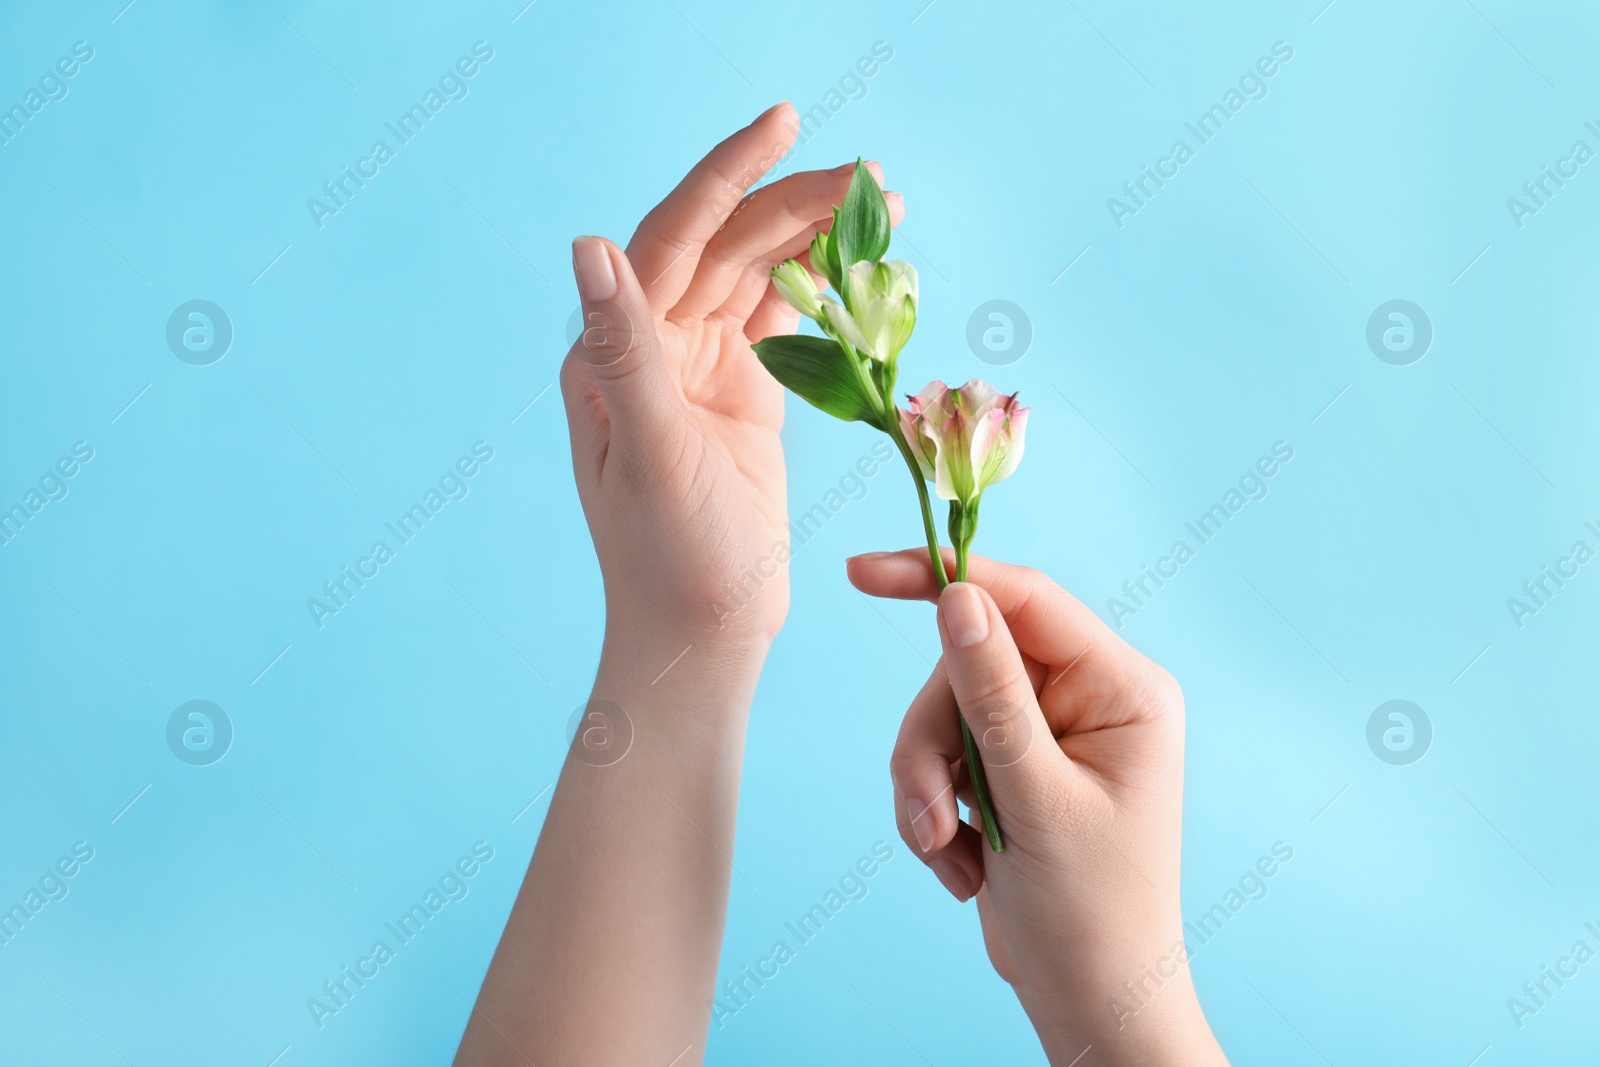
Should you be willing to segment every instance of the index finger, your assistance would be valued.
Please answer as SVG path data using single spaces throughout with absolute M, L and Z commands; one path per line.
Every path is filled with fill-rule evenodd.
M 968 581 L 985 589 L 998 607 L 1019 648 L 1033 658 L 1047 664 L 1066 665 L 1082 658 L 1128 662 L 1128 658 L 1140 656 L 1093 612 L 1039 571 L 973 555 L 969 557 Z M 939 601 L 940 593 L 926 548 L 870 553 L 849 558 L 846 569 L 851 583 L 868 595 L 894 599 Z M 947 573 L 955 574 L 954 551 L 941 548 Z M 1091 650 L 1100 655 L 1086 657 Z
M 690 283 L 706 244 L 740 203 L 744 195 L 788 150 L 798 131 L 793 106 L 785 102 L 772 107 L 712 149 L 662 202 L 643 218 L 626 251 L 654 312 L 662 314 L 676 303 Z

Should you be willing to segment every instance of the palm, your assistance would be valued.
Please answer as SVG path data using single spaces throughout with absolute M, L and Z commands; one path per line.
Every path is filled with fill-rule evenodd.
M 683 584 L 698 589 L 712 589 L 718 612 L 729 611 L 767 631 L 776 631 L 788 602 L 783 568 L 766 562 L 759 589 L 744 577 L 773 556 L 774 546 L 787 542 L 785 468 L 780 436 L 784 401 L 782 388 L 759 363 L 740 323 L 725 326 L 708 320 L 678 324 L 665 319 L 656 325 L 667 369 L 681 392 L 685 424 L 693 430 L 680 438 L 687 453 L 667 467 L 666 508 L 679 511 L 678 520 L 695 531 L 696 552 L 677 555 L 672 565 L 686 572 Z
M 784 466 L 779 436 L 783 418 L 783 389 L 758 362 L 742 322 L 725 325 L 707 320 L 682 325 L 666 319 L 656 324 L 668 367 L 679 385 L 689 418 L 709 445 L 728 459 L 728 472 L 743 475 L 732 483 L 733 496 L 746 496 L 750 515 L 766 529 L 782 529 L 784 512 Z
M 585 300 L 585 320 L 622 325 L 629 343 L 575 344 L 562 375 L 574 437 L 575 466 L 609 591 L 624 587 L 649 610 L 677 612 L 687 623 L 723 629 L 730 619 L 774 635 L 787 607 L 787 542 L 784 467 L 780 438 L 784 401 L 782 389 L 760 364 L 751 345 L 766 336 L 794 332 L 798 317 L 770 285 L 771 267 L 789 258 L 806 259 L 806 248 L 847 191 L 854 165 L 792 174 L 747 195 L 746 191 L 788 150 L 797 128 L 793 109 L 784 103 L 720 144 L 641 223 L 625 252 L 606 253 L 621 279 L 616 299 Z M 901 202 L 890 194 L 891 220 L 899 217 Z

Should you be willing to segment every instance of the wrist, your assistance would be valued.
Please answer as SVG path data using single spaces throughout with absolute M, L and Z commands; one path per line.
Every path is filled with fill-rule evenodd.
M 786 589 L 781 597 L 752 597 L 743 603 L 730 598 L 727 602 L 680 597 L 614 599 L 607 590 L 604 644 L 609 649 L 635 649 L 655 655 L 665 652 L 668 658 L 656 669 L 660 670 L 685 648 L 692 648 L 719 664 L 744 665 L 761 662 L 781 626 L 787 607 Z
M 728 726 L 740 724 L 746 719 L 767 649 L 767 642 L 713 642 L 696 635 L 657 628 L 626 629 L 608 624 L 593 688 L 593 698 L 615 704 L 647 735 L 675 734 L 681 744 L 690 742 L 702 726 L 713 734 L 723 734 Z M 654 729 L 658 723 L 666 726 L 665 730 Z
M 598 673 L 617 683 L 632 687 L 641 683 L 654 691 L 673 690 L 692 676 L 695 686 L 710 697 L 752 688 L 771 644 L 770 637 L 753 633 L 717 634 L 655 621 L 641 623 L 612 616 L 606 622 Z
M 1210 1030 L 1185 962 L 1170 977 L 1160 978 L 1148 967 L 1113 988 L 1103 986 L 1041 995 L 1018 992 L 1052 1064 L 1069 1065 L 1091 1045 L 1097 1062 L 1112 1067 L 1225 1067 L 1227 1062 Z

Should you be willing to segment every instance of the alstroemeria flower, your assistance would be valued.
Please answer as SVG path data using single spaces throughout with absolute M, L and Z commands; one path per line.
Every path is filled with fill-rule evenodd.
M 811 263 L 818 273 L 825 276 L 832 277 L 828 267 L 829 261 L 830 241 L 829 234 L 819 230 L 813 239 L 809 249 Z
M 871 349 L 871 343 L 853 316 L 843 305 L 829 297 L 821 297 L 823 313 L 820 322 L 831 329 L 836 336 L 849 344 L 861 354 L 878 359 Z
M 973 379 L 956 391 L 935 380 L 910 400 L 909 411 L 894 407 L 891 395 L 898 373 L 898 358 L 914 330 L 918 309 L 917 272 L 903 261 L 881 262 L 890 247 L 892 223 L 886 196 L 871 170 L 858 158 L 848 188 L 827 232 L 818 231 L 810 243 L 807 259 L 785 261 L 772 272 L 773 283 L 786 302 L 817 322 L 825 338 L 800 334 L 768 336 L 753 343 L 756 356 L 774 379 L 817 409 L 840 421 L 864 423 L 894 437 L 914 479 L 934 576 L 942 589 L 948 582 L 926 482 L 933 482 L 939 497 L 949 502 L 948 532 L 955 554 L 954 580 L 966 581 L 978 522 L 979 500 L 985 489 L 1010 475 L 1022 459 L 1027 410 L 986 382 Z M 1000 852 L 1005 844 L 988 790 L 983 757 L 965 719 L 958 717 L 974 800 L 991 850 Z
M 850 266 L 847 299 L 853 317 L 867 343 L 865 350 L 877 361 L 894 360 L 910 337 L 916 321 L 918 290 L 916 269 L 904 261 L 875 262 L 863 261 Z
M 1027 408 L 1019 407 L 1015 394 L 1006 397 L 987 382 L 972 379 L 958 390 L 951 390 L 942 382 L 934 381 L 909 400 L 909 410 L 899 409 L 901 428 L 925 478 L 934 484 L 938 497 L 970 505 L 987 488 L 1013 473 L 1023 455 Z
M 795 259 L 788 259 L 775 268 L 772 273 L 773 285 L 784 299 L 798 311 L 814 320 L 821 321 L 823 309 L 819 291 L 810 272 Z

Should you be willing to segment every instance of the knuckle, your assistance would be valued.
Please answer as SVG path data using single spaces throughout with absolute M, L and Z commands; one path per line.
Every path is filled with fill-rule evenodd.
M 985 664 L 969 676 L 968 695 L 961 703 L 964 710 L 970 715 L 987 717 L 997 714 L 1008 720 L 1023 710 L 1019 698 L 1018 679 L 1001 664 Z
M 737 173 L 731 174 L 721 166 L 715 167 L 713 171 L 714 186 L 709 192 L 707 199 L 716 210 L 731 210 L 743 200 L 749 188 L 759 176 L 757 169 L 748 162 L 741 165 Z
M 1184 697 L 1181 685 L 1171 673 L 1152 661 L 1144 660 L 1143 685 L 1146 697 L 1153 710 L 1163 714 L 1181 716 L 1184 708 Z
M 559 376 L 559 386 L 564 398 L 570 400 L 579 393 L 588 370 L 582 362 L 569 353 L 568 357 L 563 361 Z
M 891 779 L 896 788 L 903 791 L 913 784 L 923 760 L 908 745 L 902 742 L 896 745 L 889 759 L 889 771 Z
M 722 330 L 730 332 L 741 328 L 748 319 L 748 315 L 741 314 L 739 309 L 724 305 L 706 313 L 704 320 Z
M 991 766 L 1011 766 L 1026 757 L 1032 746 L 1033 731 L 1027 708 L 1020 703 L 1007 701 L 966 712 L 965 716 L 979 751 L 985 763 Z
M 654 342 L 653 333 L 636 325 L 630 315 L 617 303 L 584 308 L 583 328 L 573 349 L 592 367 L 608 369 L 610 378 L 622 377 L 638 368 L 644 361 L 627 357 L 648 349 Z
M 1035 567 L 1025 565 L 1018 568 L 1018 577 L 1022 583 L 1031 588 L 1054 584 L 1050 578 Z
M 896 742 L 888 761 L 888 770 L 892 781 L 898 788 L 909 771 L 909 757 L 904 741 Z
M 1183 691 L 1181 685 L 1173 675 L 1164 668 L 1157 666 L 1156 671 L 1162 694 L 1174 705 L 1181 707 L 1184 701 Z
M 630 242 L 630 246 L 643 240 L 653 243 L 663 249 L 680 256 L 688 252 L 694 245 L 692 238 L 676 229 L 665 224 L 660 214 L 668 205 L 664 203 L 647 215 L 635 232 Z
M 1048 576 L 1030 566 L 1016 566 L 1007 574 L 1003 575 L 1002 579 L 1015 588 L 1015 601 L 1010 610 L 1011 616 L 1020 616 L 1031 610 L 1036 599 L 1048 596 L 1050 590 L 1054 588 L 1054 583 Z

